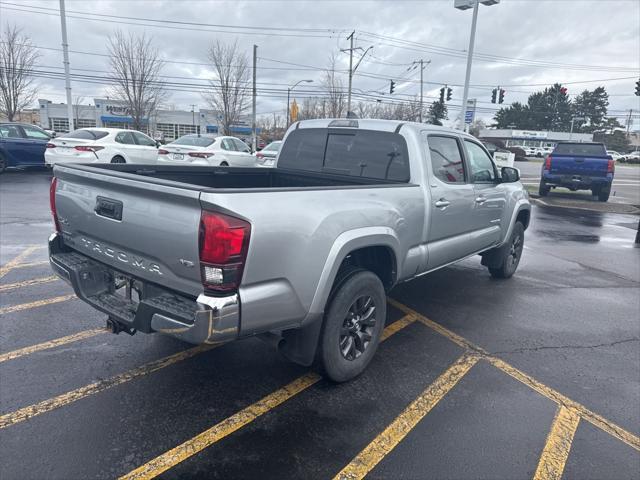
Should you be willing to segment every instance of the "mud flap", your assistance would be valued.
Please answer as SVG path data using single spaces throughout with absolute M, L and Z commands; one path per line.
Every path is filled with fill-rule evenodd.
M 510 247 L 510 242 L 505 242 L 502 246 L 490 250 L 481 254 L 482 259 L 481 264 L 489 268 L 499 268 L 501 267 L 508 252 Z
M 311 321 L 306 326 L 296 329 L 286 330 L 282 332 L 282 340 L 278 345 L 279 352 L 285 356 L 288 360 L 306 367 L 311 366 L 314 362 L 323 320 L 322 314 Z

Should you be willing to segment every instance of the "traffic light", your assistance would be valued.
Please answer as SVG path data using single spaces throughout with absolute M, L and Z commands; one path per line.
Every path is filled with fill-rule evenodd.
M 443 103 L 444 103 L 445 93 L 445 87 L 442 87 L 440 90 L 440 102 Z
M 497 93 L 498 89 L 496 88 L 495 87 L 492 91 L 491 102 L 495 104 L 497 100 Z
M 392 94 L 394 93 L 395 85 L 395 83 L 392 79 L 390 82 L 390 86 L 389 93 Z
M 446 96 L 447 101 L 450 101 L 452 97 L 452 90 L 451 88 L 447 88 L 447 98 Z
M 504 96 L 506 92 L 504 89 L 500 89 L 499 92 L 499 98 L 498 103 L 501 104 L 504 102 Z
M 640 96 L 640 78 L 636 83 L 635 94 L 636 96 Z

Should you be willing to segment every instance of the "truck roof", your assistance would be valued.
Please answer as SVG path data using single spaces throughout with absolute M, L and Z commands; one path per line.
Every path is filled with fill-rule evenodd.
M 331 127 L 346 128 L 360 128 L 370 130 L 387 131 L 391 132 L 395 131 L 401 126 L 405 126 L 421 130 L 434 130 L 466 136 L 471 138 L 475 138 L 465 132 L 451 128 L 423 123 L 396 120 L 374 119 L 336 118 L 330 118 L 328 119 L 322 119 L 304 120 L 300 121 L 295 125 L 290 128 L 327 128 Z

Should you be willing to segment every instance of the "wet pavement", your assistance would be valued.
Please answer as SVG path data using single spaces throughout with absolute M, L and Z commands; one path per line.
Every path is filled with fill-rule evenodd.
M 190 346 L 170 338 L 153 335 L 117 336 L 100 331 L 105 317 L 73 297 L 67 284 L 52 278 L 43 247 L 51 230 L 47 172 L 14 172 L 0 176 L 0 479 L 79 478 L 324 478 L 419 479 L 534 478 L 619 479 L 640 477 L 640 249 L 633 244 L 639 217 L 535 205 L 520 268 L 510 281 L 493 280 L 476 257 L 397 287 L 390 293 L 386 337 L 366 373 L 348 384 L 336 385 L 280 358 L 267 344 L 253 338 L 209 349 Z

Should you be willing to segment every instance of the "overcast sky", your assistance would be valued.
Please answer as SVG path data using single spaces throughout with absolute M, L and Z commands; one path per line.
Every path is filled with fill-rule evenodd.
M 319 90 L 322 74 L 331 54 L 337 55 L 339 71 L 348 69 L 348 54 L 339 52 L 350 45 L 346 37 L 355 29 L 355 45 L 364 49 L 373 46 L 360 65 L 353 84 L 354 92 L 394 102 L 419 93 L 419 69 L 406 71 L 414 60 L 430 61 L 425 74 L 425 95 L 428 102 L 436 98 L 443 83 L 454 88 L 449 117 L 455 119 L 461 102 L 472 12 L 453 9 L 453 0 L 377 1 L 288 1 L 102 0 L 66 0 L 68 34 L 70 50 L 83 53 L 70 53 L 72 73 L 94 76 L 93 83 L 73 82 L 73 96 L 85 96 L 85 104 L 105 94 L 107 87 L 94 77 L 108 74 L 107 38 L 116 29 L 151 35 L 166 63 L 163 73 L 169 82 L 204 84 L 211 73 L 205 64 L 207 46 L 216 38 L 230 43 L 236 40 L 249 57 L 254 43 L 258 46 L 258 114 L 286 112 L 286 86 L 306 78 L 315 82 L 298 86 L 293 95 L 301 102 L 306 93 Z M 640 129 L 640 97 L 634 96 L 635 83 L 640 75 L 640 0 L 502 0 L 497 6 L 480 6 L 476 42 L 477 55 L 472 68 L 470 97 L 478 99 L 479 116 L 489 120 L 496 105 L 490 104 L 491 88 L 499 85 L 506 89 L 505 103 L 526 100 L 528 93 L 556 81 L 566 84 L 571 95 L 603 85 L 610 95 L 610 114 L 624 123 L 629 109 L 636 110 L 634 129 Z M 62 72 L 62 55 L 58 0 L 0 0 L 0 17 L 3 29 L 7 23 L 19 25 L 41 49 L 41 71 Z M 190 103 L 206 109 L 202 96 L 187 86 L 175 86 L 168 103 L 179 109 L 191 110 Z M 65 101 L 63 80 L 38 79 L 40 97 L 57 102 Z M 143 21 L 139 18 L 222 25 L 215 27 Z M 92 16 L 88 13 L 138 18 L 131 20 Z M 388 95 L 390 78 L 396 81 L 395 95 Z M 346 88 L 348 75 L 342 74 Z

